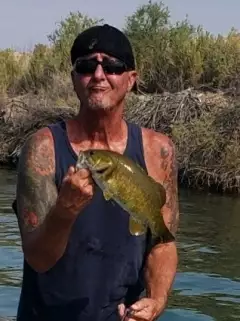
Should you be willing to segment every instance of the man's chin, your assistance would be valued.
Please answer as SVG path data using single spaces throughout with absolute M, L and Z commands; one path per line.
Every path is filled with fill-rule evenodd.
M 89 107 L 90 110 L 95 111 L 110 111 L 112 108 L 112 106 L 107 106 L 96 104 L 90 104 Z
M 105 109 L 105 111 L 110 110 L 112 109 L 112 105 L 111 105 L 108 103 L 103 101 L 91 100 L 90 100 L 88 104 L 89 109 L 98 111 L 97 110 L 101 111 L 100 110 L 104 111 Z

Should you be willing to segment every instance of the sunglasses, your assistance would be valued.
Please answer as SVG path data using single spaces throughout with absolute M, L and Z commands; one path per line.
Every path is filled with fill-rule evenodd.
M 109 74 L 115 74 L 119 75 L 125 72 L 130 70 L 126 65 L 125 63 L 119 60 L 115 60 L 107 58 L 104 58 L 101 62 L 99 61 L 95 58 L 91 59 L 77 59 L 74 65 L 74 70 L 75 70 L 77 74 L 87 75 L 88 74 L 93 74 L 95 71 L 98 65 L 101 65 L 104 72 L 104 73 Z

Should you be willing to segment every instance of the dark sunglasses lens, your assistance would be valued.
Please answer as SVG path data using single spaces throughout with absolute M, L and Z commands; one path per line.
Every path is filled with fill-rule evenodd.
M 126 69 L 125 64 L 119 61 L 107 60 L 108 61 L 104 61 L 102 66 L 103 66 L 104 71 L 109 74 L 121 74 L 126 71 Z
M 97 67 L 98 62 L 95 60 L 84 60 L 77 62 L 75 67 L 75 71 L 79 74 L 90 74 L 94 73 Z
M 127 70 L 125 64 L 120 61 L 112 60 L 108 59 L 102 60 L 104 61 L 100 63 L 95 59 L 90 59 L 86 60 L 82 60 L 77 62 L 75 66 L 75 71 L 79 74 L 92 74 L 94 73 L 96 69 L 98 64 L 101 64 L 103 69 L 105 73 L 112 74 L 121 74 Z

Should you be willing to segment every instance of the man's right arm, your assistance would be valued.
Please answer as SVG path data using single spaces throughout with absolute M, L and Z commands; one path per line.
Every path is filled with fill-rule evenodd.
M 57 190 L 54 182 L 55 164 L 55 158 L 52 138 L 49 129 L 44 128 L 32 136 L 27 141 L 23 147 L 19 161 L 18 169 L 17 190 L 17 209 L 19 226 L 21 234 L 23 251 L 26 259 L 33 269 L 43 272 L 53 266 L 62 255 L 66 246 L 71 224 L 61 224 L 57 216 L 55 204 L 57 199 Z
M 41 273 L 50 269 L 61 258 L 65 251 L 72 226 L 81 208 L 91 196 L 91 188 L 89 188 L 85 194 L 85 201 L 80 199 L 84 194 L 81 190 L 81 181 L 85 184 L 84 179 L 79 178 L 80 174 L 74 174 L 74 168 L 70 169 L 64 180 L 63 188 L 61 188 L 59 197 L 55 183 L 55 156 L 51 131 L 47 128 L 43 128 L 28 139 L 23 148 L 20 156 L 18 168 L 17 191 L 17 213 L 20 231 L 22 239 L 22 245 L 25 258 L 33 269 Z

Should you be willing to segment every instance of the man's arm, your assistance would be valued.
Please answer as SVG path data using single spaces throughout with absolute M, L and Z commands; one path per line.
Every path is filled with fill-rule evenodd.
M 158 244 L 152 249 L 147 259 L 145 273 L 147 288 L 147 297 L 154 299 L 159 300 L 165 304 L 167 303 L 167 299 L 175 277 L 178 262 L 178 258 L 176 244 L 175 242 L 164 244 Z M 176 157 L 175 148 L 171 140 L 165 136 L 162 136 L 160 140 L 160 148 L 159 152 L 160 160 L 160 169 L 157 177 L 154 178 L 163 184 L 166 190 L 166 204 L 162 207 L 161 212 L 168 227 L 171 233 L 175 236 L 178 228 L 179 220 L 178 195 L 178 187 Z
M 178 261 L 177 249 L 175 241 L 168 243 L 155 245 L 151 250 L 147 258 L 145 269 L 146 297 L 139 300 L 131 306 L 129 316 L 125 319 L 128 321 L 136 321 L 140 320 L 153 321 L 163 312 L 166 306 L 168 297 L 170 291 L 175 277 Z M 174 236 L 178 227 L 179 216 L 178 203 L 177 173 L 175 149 L 171 140 L 167 137 L 145 129 L 143 137 L 144 148 L 145 154 L 145 158 L 149 174 L 157 181 L 163 184 L 166 190 L 166 202 L 158 215 L 163 215 L 166 224 Z M 121 303 L 118 308 L 120 316 L 123 317 L 126 311 L 126 307 Z
M 23 147 L 19 161 L 18 167 L 17 190 L 17 213 L 20 231 L 22 239 L 22 245 L 25 258 L 32 267 L 34 269 L 39 272 L 44 272 L 54 265 L 63 254 L 66 246 L 72 223 L 71 221 L 64 220 L 59 217 L 59 211 L 55 206 L 57 198 L 57 191 L 55 183 L 55 156 L 53 146 L 53 140 L 49 129 L 45 128 L 40 130 L 29 138 Z

